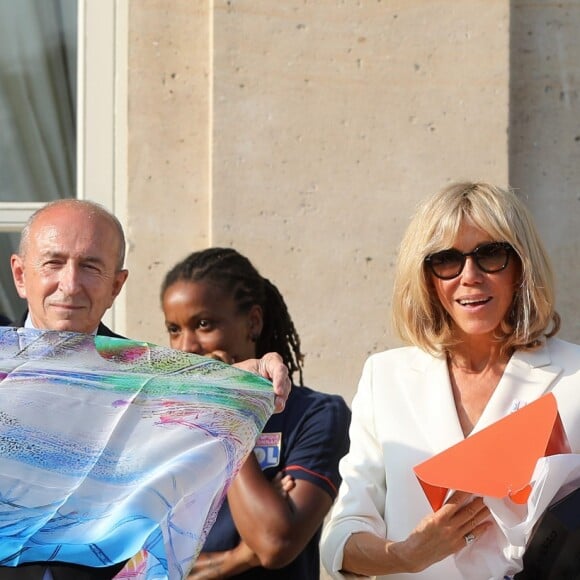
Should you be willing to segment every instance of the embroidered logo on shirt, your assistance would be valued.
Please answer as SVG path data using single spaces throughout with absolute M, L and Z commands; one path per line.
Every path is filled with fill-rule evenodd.
M 514 399 L 511 405 L 510 412 L 511 413 L 512 413 L 518 410 L 526 405 L 526 402 L 521 400 L 515 399 Z
M 262 470 L 269 468 L 278 466 L 280 462 L 281 443 L 282 433 L 262 433 L 258 438 L 254 448 L 254 452 Z

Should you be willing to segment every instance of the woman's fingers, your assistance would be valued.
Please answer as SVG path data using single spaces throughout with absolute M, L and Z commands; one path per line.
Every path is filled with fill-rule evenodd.
M 463 537 L 466 545 L 470 545 L 473 541 L 477 541 L 486 531 L 494 523 L 489 520 L 486 520 L 481 523 L 477 525 L 472 529 L 464 534 Z
M 458 520 L 461 525 L 466 525 L 473 519 L 476 526 L 482 520 L 490 514 L 489 510 L 481 497 L 473 497 L 473 495 L 465 492 L 454 492 L 442 509 L 447 508 L 454 518 Z
M 488 527 L 492 525 L 489 508 L 485 505 L 481 497 L 477 497 L 458 508 L 453 518 L 454 522 L 457 526 L 458 540 L 458 549 L 462 549 L 476 541 L 481 537 Z
M 477 540 L 493 523 L 490 519 L 490 512 L 481 497 L 473 497 L 471 493 L 457 491 L 453 493 L 440 511 L 442 520 L 441 524 L 447 533 L 445 535 L 448 539 L 452 553 L 459 551 Z
M 457 513 L 455 517 L 460 524 L 462 529 L 471 530 L 476 527 L 490 516 L 490 512 L 487 506 L 483 502 L 482 498 L 477 498 L 457 511 Z
M 465 492 L 455 492 L 449 499 L 447 503 L 436 512 L 425 517 L 400 547 L 400 553 L 405 560 L 416 564 L 419 571 L 442 559 L 463 549 L 479 539 L 493 523 L 490 519 L 490 513 L 482 498 Z
M 214 359 L 219 360 L 228 364 L 232 364 L 235 362 L 231 356 L 226 352 L 221 350 L 216 350 L 209 353 L 205 355 L 209 357 Z

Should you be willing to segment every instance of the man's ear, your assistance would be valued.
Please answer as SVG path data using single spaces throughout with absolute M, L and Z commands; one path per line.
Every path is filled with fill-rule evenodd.
M 113 286 L 113 294 L 112 299 L 116 298 L 122 289 L 127 279 L 129 272 L 125 269 L 119 271 L 115 273 L 115 278 Z
M 263 313 L 261 305 L 254 304 L 251 308 L 248 314 L 248 323 L 250 336 L 253 340 L 257 340 L 261 333 L 263 328 Z
M 17 254 L 13 254 L 11 257 L 11 268 L 15 287 L 20 298 L 26 299 L 27 298 L 24 280 L 25 279 L 24 266 L 23 260 L 21 256 Z

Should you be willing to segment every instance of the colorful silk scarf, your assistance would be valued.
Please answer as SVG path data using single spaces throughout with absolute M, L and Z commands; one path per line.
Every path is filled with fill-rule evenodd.
M 273 410 L 273 393 L 269 381 L 214 360 L 140 342 L 81 334 L 0 327 L 0 565 L 11 565 L 28 562 L 62 561 L 98 567 L 121 562 L 139 554 L 123 574 L 131 578 L 183 578 L 199 552 L 233 477 L 254 445 L 256 439 Z

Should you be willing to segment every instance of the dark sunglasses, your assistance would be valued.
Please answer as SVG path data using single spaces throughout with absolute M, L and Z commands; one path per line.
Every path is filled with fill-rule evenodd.
M 486 273 L 493 273 L 498 272 L 506 268 L 509 262 L 509 257 L 514 251 L 512 246 L 506 242 L 491 242 L 477 247 L 471 252 L 463 253 L 456 249 L 449 249 L 434 253 L 425 258 L 425 262 L 429 267 L 435 276 L 441 279 L 446 280 L 452 279 L 460 275 L 464 268 L 467 257 L 472 256 L 476 264 L 480 270 Z

